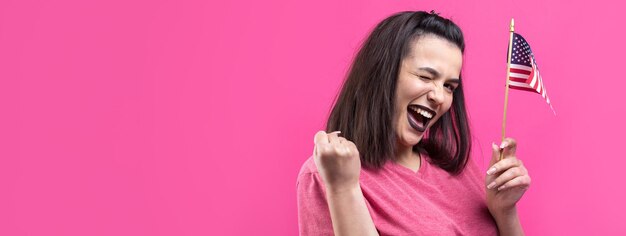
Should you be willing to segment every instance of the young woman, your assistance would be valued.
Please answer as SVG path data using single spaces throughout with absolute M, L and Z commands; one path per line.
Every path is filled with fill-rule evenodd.
M 524 166 L 515 156 L 516 142 L 508 137 L 499 147 L 493 144 L 491 165 L 486 174 L 480 172 L 476 164 L 469 158 L 471 139 L 464 102 L 461 74 L 464 48 L 464 41 L 462 31 L 451 21 L 431 12 L 402 12 L 389 17 L 378 24 L 361 48 L 353 63 L 328 120 L 326 130 L 315 134 L 314 154 L 303 164 L 297 182 L 300 235 L 497 235 L 524 235 L 516 209 L 516 204 L 530 185 L 530 178 Z

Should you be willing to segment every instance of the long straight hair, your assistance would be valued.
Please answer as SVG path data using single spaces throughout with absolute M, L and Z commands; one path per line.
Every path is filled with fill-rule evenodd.
M 355 143 L 359 151 L 362 163 L 365 167 L 380 168 L 386 161 L 395 159 L 397 140 L 394 128 L 395 96 L 398 76 L 401 63 L 411 50 L 411 42 L 424 35 L 431 34 L 452 42 L 463 52 L 465 46 L 462 31 L 455 23 L 436 14 L 419 11 L 417 12 L 400 12 L 385 19 L 374 28 L 358 52 L 352 64 L 327 122 L 326 130 L 330 132 L 340 130 L 345 138 Z M 445 113 L 430 128 L 419 143 L 413 147 L 414 151 L 426 151 L 432 162 L 449 173 L 458 174 L 463 170 L 467 162 L 471 146 L 471 138 L 465 106 L 462 84 L 463 79 L 454 92 L 451 108 Z

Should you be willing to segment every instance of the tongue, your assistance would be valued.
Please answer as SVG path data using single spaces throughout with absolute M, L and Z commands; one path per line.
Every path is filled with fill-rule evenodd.
M 417 130 L 419 132 L 424 132 L 425 130 L 424 122 L 424 118 L 420 115 L 413 111 L 414 110 L 409 109 L 408 116 L 408 118 L 410 126 Z

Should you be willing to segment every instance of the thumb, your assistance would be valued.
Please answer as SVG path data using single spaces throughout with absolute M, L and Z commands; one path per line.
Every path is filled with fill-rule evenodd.
M 494 143 L 493 142 L 491 146 L 492 152 L 492 158 L 491 158 L 489 166 L 491 167 L 492 166 L 497 162 L 499 161 L 500 155 L 500 148 Z
M 324 131 L 319 131 L 315 134 L 314 138 L 314 142 L 315 144 L 322 143 L 328 143 L 329 141 L 327 135 L 328 134 Z
M 322 144 L 326 144 L 329 142 L 328 139 L 327 135 L 325 131 L 319 131 L 315 134 L 314 139 L 314 147 L 313 154 L 314 156 L 317 155 L 318 150 L 318 145 Z

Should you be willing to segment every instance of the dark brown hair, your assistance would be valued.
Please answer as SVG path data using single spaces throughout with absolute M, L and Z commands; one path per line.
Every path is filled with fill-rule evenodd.
M 387 160 L 394 159 L 397 139 L 394 128 L 395 95 L 398 76 L 401 63 L 411 50 L 410 43 L 423 35 L 430 34 L 443 38 L 455 44 L 463 54 L 465 46 L 462 31 L 455 23 L 436 14 L 420 11 L 416 12 L 400 12 L 385 19 L 377 25 L 363 44 L 355 58 L 329 117 L 326 128 L 328 132 L 340 130 L 345 138 L 355 143 L 360 153 L 362 164 L 367 167 L 380 168 Z M 452 107 L 427 131 L 419 144 L 414 147 L 414 151 L 426 151 L 432 162 L 448 172 L 456 174 L 463 170 L 467 162 L 471 146 L 470 134 L 461 82 L 454 91 Z

